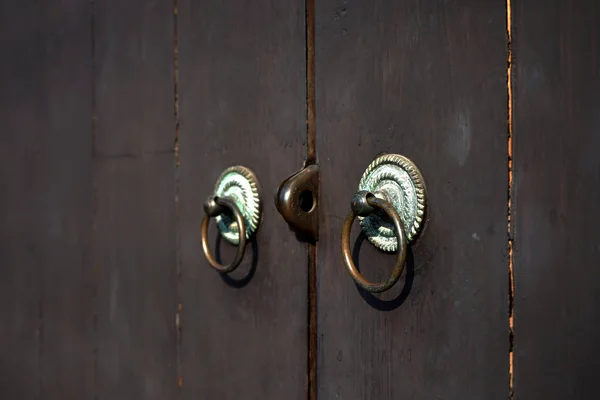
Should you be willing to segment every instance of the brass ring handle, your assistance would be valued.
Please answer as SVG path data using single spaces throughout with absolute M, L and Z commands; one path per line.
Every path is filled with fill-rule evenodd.
M 407 249 L 407 241 L 402 220 L 393 205 L 387 201 L 376 197 L 371 193 L 367 191 L 359 191 L 353 196 L 351 204 L 351 211 L 344 224 L 342 231 L 342 251 L 345 265 L 349 273 L 359 287 L 367 291 L 374 293 L 380 293 L 389 290 L 399 279 L 404 269 Z M 399 244 L 399 250 L 397 258 L 391 274 L 387 281 L 380 283 L 373 283 L 366 280 L 360 273 L 353 262 L 350 247 L 350 236 L 351 228 L 356 216 L 366 217 L 374 212 L 376 208 L 383 210 L 393 222 L 394 232 Z
M 211 266 L 221 273 L 227 273 L 236 269 L 240 264 L 245 252 L 246 244 L 246 225 L 243 216 L 233 200 L 226 197 L 221 197 L 215 196 L 208 199 L 204 205 L 205 215 L 202 222 L 201 229 L 201 241 L 204 254 L 207 260 Z M 215 217 L 227 211 L 231 212 L 234 216 L 237 224 L 239 235 L 239 241 L 235 258 L 229 265 L 222 265 L 215 259 L 210 251 L 208 241 L 208 231 L 209 221 L 211 217 Z

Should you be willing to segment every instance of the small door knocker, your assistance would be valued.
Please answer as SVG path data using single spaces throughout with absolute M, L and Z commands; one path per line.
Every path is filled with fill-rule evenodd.
M 421 173 L 414 163 L 404 156 L 396 154 L 385 154 L 376 158 L 367 168 L 360 181 L 358 191 L 353 197 L 351 203 L 351 211 L 344 224 L 342 231 L 342 252 L 346 268 L 358 286 L 370 292 L 379 293 L 390 289 L 398 280 L 403 272 L 406 258 L 407 244 L 417 236 L 421 229 L 425 215 L 427 198 L 425 184 Z M 358 216 L 363 233 L 372 244 L 379 249 L 388 252 L 398 251 L 397 260 L 387 281 L 380 283 L 369 282 L 362 276 L 354 264 L 350 249 L 350 233 L 353 221 Z
M 204 206 L 205 214 L 201 227 L 201 242 L 204 255 L 211 266 L 221 273 L 229 273 L 238 267 L 244 255 L 246 243 L 257 230 L 261 221 L 262 203 L 260 196 L 260 188 L 257 178 L 251 170 L 242 166 L 232 166 L 223 171 L 216 184 L 213 196 L 209 197 Z M 215 217 L 219 233 L 224 239 L 237 246 L 237 252 L 233 261 L 227 265 L 220 264 L 213 256 L 210 251 L 208 241 L 208 225 L 211 217 Z

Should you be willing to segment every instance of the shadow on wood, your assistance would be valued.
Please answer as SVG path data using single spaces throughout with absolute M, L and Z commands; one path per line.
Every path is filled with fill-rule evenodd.
M 401 291 L 396 297 L 391 300 L 385 300 L 363 289 L 356 285 L 357 290 L 365 301 L 372 307 L 380 311 L 393 311 L 404 303 L 411 291 L 414 279 L 414 258 L 410 247 L 407 247 L 407 254 L 404 272 L 405 277 L 404 281 L 404 285 Z M 359 259 L 361 247 L 366 238 L 366 236 L 362 231 L 355 241 L 352 251 L 352 258 L 357 270 L 360 272 L 360 264 Z M 393 256 L 397 256 L 395 252 Z
M 258 254 L 259 256 L 257 241 L 254 235 L 247 243 L 252 247 L 252 258 L 249 270 L 245 275 L 239 278 L 234 278 L 231 274 L 235 274 L 235 270 L 227 274 L 221 274 L 221 279 L 228 285 L 235 288 L 243 288 L 251 281 L 255 273 L 258 262 Z M 221 256 L 221 248 L 222 238 L 220 234 L 217 234 L 216 245 L 216 250 L 215 257 L 219 263 L 223 264 Z M 245 257 L 247 257 L 246 253 Z

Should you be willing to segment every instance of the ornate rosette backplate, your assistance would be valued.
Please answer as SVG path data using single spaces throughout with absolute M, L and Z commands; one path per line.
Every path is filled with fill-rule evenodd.
M 227 197 L 232 199 L 238 208 L 244 219 L 246 226 L 245 238 L 249 239 L 258 227 L 261 218 L 262 206 L 260 198 L 260 189 L 257 178 L 251 170 L 242 166 L 232 166 L 223 171 L 216 184 L 215 188 L 214 195 L 220 197 Z M 231 243 L 237 245 L 239 242 L 239 230 L 235 218 L 231 215 L 225 214 L 221 214 L 216 217 L 217 227 L 222 237 Z
M 406 157 L 396 154 L 385 154 L 376 158 L 368 167 L 364 173 L 359 184 L 359 190 L 365 190 L 371 192 L 377 197 L 385 200 L 391 203 L 400 216 L 404 226 L 406 238 L 409 243 L 417 236 L 421 229 L 425 219 L 427 197 L 425 183 L 421 173 L 414 163 Z M 358 217 L 363 231 L 370 242 L 380 250 L 391 252 L 398 250 L 398 241 L 394 233 L 392 223 L 386 215 L 380 212 L 376 212 L 366 217 Z

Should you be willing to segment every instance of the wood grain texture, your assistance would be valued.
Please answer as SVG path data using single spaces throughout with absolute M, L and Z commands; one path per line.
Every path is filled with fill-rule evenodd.
M 94 2 L 94 17 L 96 124 L 94 150 L 94 179 L 95 199 L 93 265 L 98 281 L 96 304 L 97 393 L 100 398 L 115 399 L 172 399 L 177 392 L 176 369 L 177 361 L 175 319 L 177 305 L 176 284 L 175 165 L 173 150 L 175 135 L 173 71 L 173 11 L 171 2 L 161 2 L 105 0 Z
M 180 0 L 178 10 L 180 129 L 180 208 L 182 328 L 181 358 L 182 366 L 182 394 L 185 399 L 212 398 L 305 399 L 307 379 L 307 257 L 306 246 L 299 242 L 275 209 L 273 198 L 280 182 L 301 167 L 306 150 L 305 42 L 304 3 L 290 0 L 254 1 L 239 1 L 234 4 Z M 262 186 L 263 218 L 255 242 L 250 244 L 244 260 L 237 271 L 223 277 L 209 267 L 201 250 L 199 233 L 205 199 L 211 195 L 217 178 L 225 167 L 242 164 L 254 170 Z M 217 232 L 212 220 L 210 230 L 212 251 L 220 252 L 223 260 L 230 260 L 236 250 L 224 241 L 216 242 Z
M 87 2 L 63 1 L 63 7 L 26 0 L 18 2 L 0 1 L 0 53 L 4 56 L 0 68 L 0 251 L 0 399 L 45 399 L 86 398 L 92 394 L 93 364 L 92 345 L 87 339 L 92 332 L 93 310 L 90 287 L 89 242 L 91 226 L 91 121 L 92 117 L 91 86 L 90 12 Z
M 542 7 L 537 1 L 529 0 L 515 3 L 513 7 L 514 103 L 513 135 L 514 139 L 514 186 L 513 195 L 515 294 L 515 399 L 580 399 L 597 397 L 598 372 L 600 368 L 600 293 L 599 246 L 600 162 L 598 151 L 600 144 L 600 68 L 598 63 L 600 46 L 600 5 L 593 0 L 568 2 L 550 1 Z
M 506 70 L 507 50 L 504 2 L 459 1 L 451 2 L 323 0 L 316 3 L 317 146 L 321 168 L 321 238 L 318 244 L 318 397 L 325 399 L 506 399 L 508 394 L 507 233 L 507 107 Z M 381 152 L 400 153 L 414 160 L 425 176 L 429 198 L 428 220 L 424 232 L 409 253 L 405 276 L 391 291 L 376 297 L 359 292 L 344 267 L 340 249 L 341 226 L 349 211 L 350 200 L 367 165 Z M 351 243 L 365 277 L 382 281 L 390 272 L 394 257 L 378 252 L 363 238 L 356 239 L 359 229 L 356 225 Z

